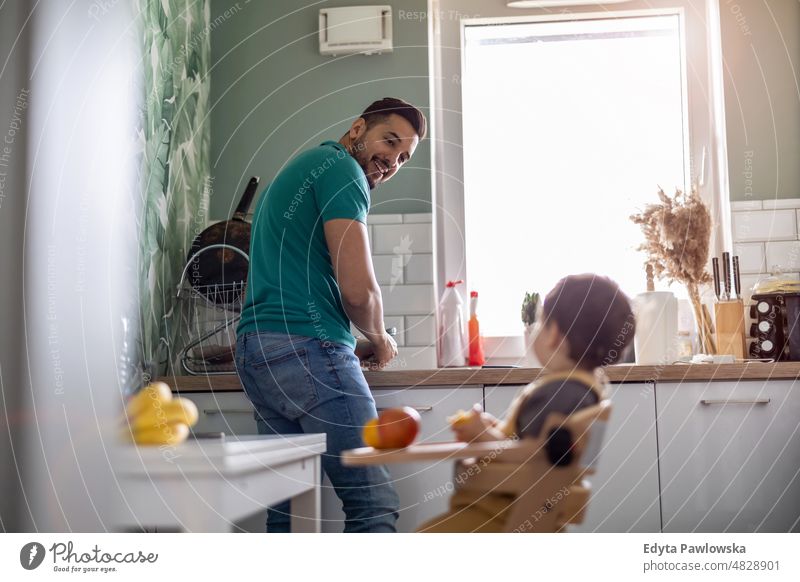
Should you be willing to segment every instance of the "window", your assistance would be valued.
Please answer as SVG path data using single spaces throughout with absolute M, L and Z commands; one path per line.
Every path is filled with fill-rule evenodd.
M 601 16 L 565 21 L 466 22 L 463 29 L 462 82 L 465 258 L 468 287 L 479 291 L 482 332 L 488 336 L 511 336 L 521 334 L 519 308 L 525 291 L 547 292 L 563 275 L 593 271 L 614 278 L 631 297 L 645 289 L 644 255 L 634 250 L 643 237 L 628 217 L 654 200 L 658 185 L 671 195 L 676 188 L 687 189 L 693 177 L 690 172 L 683 25 L 681 13 L 620 17 Z

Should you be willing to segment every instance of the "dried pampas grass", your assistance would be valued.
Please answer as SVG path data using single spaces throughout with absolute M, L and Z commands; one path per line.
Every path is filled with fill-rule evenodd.
M 641 226 L 646 241 L 636 249 L 645 251 L 648 257 L 646 264 L 651 265 L 655 276 L 671 283 L 676 281 L 686 286 L 693 306 L 698 327 L 701 347 L 706 354 L 716 353 L 709 312 L 700 301 L 700 285 L 709 283 L 712 279 L 706 270 L 708 259 L 712 224 L 710 212 L 695 189 L 688 195 L 678 189 L 673 197 L 667 196 L 660 188 L 658 194 L 661 204 L 648 204 L 642 213 L 631 216 L 631 220 Z

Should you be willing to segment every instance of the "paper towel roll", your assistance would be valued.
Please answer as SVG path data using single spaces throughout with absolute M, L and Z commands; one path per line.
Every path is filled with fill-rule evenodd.
M 678 303 L 673 293 L 669 292 L 655 291 L 642 293 L 636 296 L 633 301 L 636 320 L 636 330 L 634 338 L 636 357 L 636 364 L 647 365 L 670 364 L 677 358 Z

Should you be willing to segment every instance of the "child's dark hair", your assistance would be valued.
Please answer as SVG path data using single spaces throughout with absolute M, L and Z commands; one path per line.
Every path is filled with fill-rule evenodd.
M 629 299 L 612 279 L 594 274 L 570 275 L 560 280 L 546 297 L 543 306 L 543 324 L 555 322 L 569 344 L 569 355 L 582 369 L 593 369 L 599 366 L 614 364 L 620 359 L 623 351 L 633 338 L 635 329 L 635 322 Z

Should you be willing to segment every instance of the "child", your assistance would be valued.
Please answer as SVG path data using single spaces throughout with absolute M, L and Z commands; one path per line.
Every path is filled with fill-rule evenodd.
M 614 282 L 607 278 L 592 274 L 569 276 L 560 280 L 545 298 L 542 319 L 533 347 L 545 375 L 523 389 L 511 405 L 507 419 L 501 421 L 482 411 L 478 404 L 466 415 L 462 415 L 451 424 L 459 442 L 494 441 L 510 438 L 537 438 L 547 417 L 552 411 L 567 415 L 596 404 L 604 397 L 606 382 L 601 367 L 617 362 L 634 335 L 634 319 L 629 300 Z M 455 492 L 450 503 L 450 511 L 423 524 L 418 530 L 424 532 L 502 532 L 513 496 L 498 493 L 477 494 L 461 490 Z

